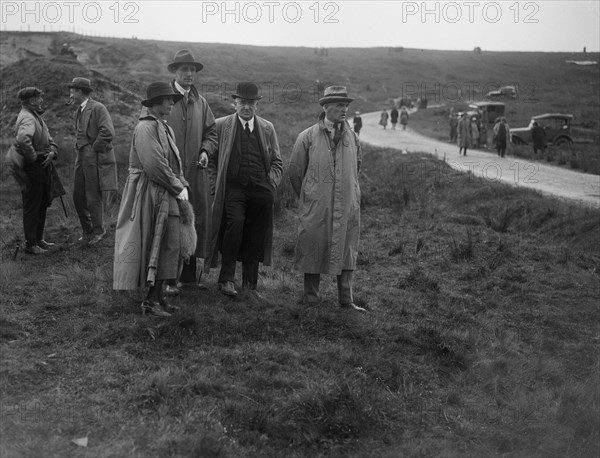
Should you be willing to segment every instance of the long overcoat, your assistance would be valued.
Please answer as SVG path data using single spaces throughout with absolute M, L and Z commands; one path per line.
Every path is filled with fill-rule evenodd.
M 101 103 L 91 98 L 89 98 L 84 109 L 80 115 L 80 122 L 93 151 L 96 153 L 95 156 L 89 155 L 81 155 L 85 162 L 81 164 L 82 170 L 89 170 L 89 168 L 97 168 L 100 187 L 102 191 L 117 191 L 117 170 L 115 153 L 113 147 L 113 141 L 115 133 L 112 120 L 106 107 Z M 76 124 L 77 111 L 73 115 L 73 120 Z
M 176 197 L 183 190 L 187 183 L 181 171 L 181 161 L 175 142 L 169 135 L 173 136 L 172 130 L 160 120 L 144 110 L 134 131 L 129 158 L 129 174 L 124 188 L 116 227 L 114 259 L 113 286 L 114 290 L 126 290 L 142 288 L 153 284 L 158 271 L 179 270 L 181 260 L 178 256 L 166 258 L 160 254 L 166 251 L 176 252 L 177 247 L 165 247 L 164 236 L 167 230 L 177 233 L 180 229 L 178 220 L 179 210 Z M 173 272 L 172 278 L 176 278 L 179 272 Z
M 217 267 L 221 238 L 224 227 L 223 220 L 224 214 L 225 194 L 227 171 L 236 134 L 239 123 L 237 113 L 217 119 L 216 123 L 218 138 L 218 150 L 209 162 L 208 170 L 211 182 L 211 187 L 214 197 L 212 213 L 211 248 L 210 260 L 205 265 L 207 271 L 209 267 Z M 277 136 L 273 125 L 270 121 L 255 115 L 255 126 L 264 156 L 265 171 L 271 185 L 275 190 L 279 186 L 283 171 L 283 163 L 281 158 Z M 265 238 L 263 253 L 261 261 L 264 265 L 271 265 L 272 261 L 273 226 L 273 216 L 270 221 Z
M 298 229 L 295 262 L 296 269 L 304 273 L 340 275 L 342 270 L 355 270 L 358 254 L 360 230 L 360 200 L 361 194 L 358 177 L 362 156 L 361 148 L 356 135 L 345 122 L 340 142 L 335 146 L 325 126 L 323 112 L 318 123 L 300 133 L 294 145 L 289 164 L 289 175 L 292 186 L 299 199 L 298 218 Z
M 472 146 L 472 128 L 470 119 L 468 117 L 462 118 L 462 116 L 458 122 L 457 131 L 457 140 L 459 148 L 468 148 Z
M 209 178 L 206 170 L 197 165 L 201 149 L 205 150 L 210 158 L 216 150 L 218 142 L 214 116 L 205 98 L 200 95 L 196 87 L 191 85 L 187 103 L 183 98 L 172 107 L 171 114 L 165 119 L 174 131 L 176 142 L 182 162 L 184 175 L 189 184 L 189 199 L 194 209 L 195 219 L 195 226 L 198 239 L 195 256 L 204 259 L 208 253 L 208 246 L 210 238 L 210 229 L 212 198 L 211 199 Z M 173 81 L 172 88 L 177 92 Z

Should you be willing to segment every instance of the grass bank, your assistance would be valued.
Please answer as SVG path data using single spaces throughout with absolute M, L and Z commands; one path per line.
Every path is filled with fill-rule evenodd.
M 260 270 L 260 299 L 243 293 L 231 300 L 216 292 L 216 272 L 210 273 L 207 292 L 186 291 L 172 302 L 182 307 L 180 315 L 159 323 L 139 313 L 140 294 L 111 291 L 113 248 L 109 239 L 99 247 L 84 250 L 68 243 L 76 231 L 74 219 L 61 219 L 54 203 L 49 220 L 48 238 L 62 243 L 53 253 L 42 257 L 13 256 L 20 213 L 18 198 L 7 181 L 2 180 L 2 233 L 0 333 L 1 456 L 257 457 L 346 456 L 350 457 L 443 456 L 597 456 L 600 431 L 598 420 L 598 270 L 600 266 L 599 213 L 519 189 L 459 174 L 429 156 L 365 147 L 362 187 L 362 238 L 355 290 L 356 302 L 369 310 L 364 316 L 337 309 L 334 278 L 323 278 L 324 303 L 315 308 L 298 305 L 302 277 L 292 269 L 295 226 L 293 201 L 283 198 L 276 224 L 276 265 Z M 72 444 L 71 439 L 88 437 L 87 450 Z

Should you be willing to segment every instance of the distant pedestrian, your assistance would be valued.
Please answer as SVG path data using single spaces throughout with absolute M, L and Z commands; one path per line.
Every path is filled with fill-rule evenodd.
M 396 129 L 396 125 L 398 121 L 398 119 L 399 113 L 395 105 L 390 112 L 390 116 L 392 127 L 393 131 L 394 130 Z
M 384 129 L 386 129 L 388 121 L 389 116 L 385 108 L 381 112 L 379 124 L 383 126 Z
M 361 148 L 357 136 L 350 129 L 346 120 L 346 112 L 353 99 L 348 97 L 346 88 L 342 86 L 332 86 L 325 89 L 324 96 L 318 101 L 323 109 L 318 122 L 299 134 L 292 151 L 288 168 L 291 185 L 299 201 L 298 216 L 299 220 L 295 259 L 295 268 L 304 273 L 304 284 L 303 303 L 316 304 L 320 302 L 319 287 L 321 274 L 334 274 L 337 278 L 339 306 L 352 310 L 366 312 L 363 308 L 354 303 L 352 288 L 353 274 L 357 263 L 360 226 L 360 189 L 358 177 L 361 163 Z M 334 178 L 320 180 L 320 176 Z
M 459 155 L 464 154 L 465 157 L 467 154 L 467 150 L 471 145 L 472 134 L 471 129 L 471 123 L 466 112 L 463 112 L 457 126 L 457 138 L 459 149 Z
M 534 155 L 537 155 L 538 150 L 543 153 L 546 147 L 546 134 L 544 129 L 534 120 L 531 127 L 532 135 L 532 139 L 533 149 Z
M 476 117 L 472 117 L 471 120 L 471 137 L 472 135 L 471 142 L 473 148 L 479 148 L 479 129 L 477 119 Z
M 479 126 L 479 143 L 480 147 L 487 149 L 487 126 L 485 121 L 481 119 Z
M 407 109 L 404 105 L 401 109 L 400 116 L 400 122 L 402 126 L 403 130 L 405 130 L 409 119 L 409 114 Z
M 456 143 L 457 141 L 457 136 L 458 120 L 459 122 L 458 116 L 453 113 L 451 113 L 449 117 L 450 134 L 449 135 L 450 139 L 450 143 Z
M 106 107 L 101 103 L 93 99 L 90 95 L 93 90 L 90 79 L 79 77 L 75 77 L 69 85 L 71 100 L 79 106 L 73 116 L 76 134 L 75 143 L 76 154 L 75 171 L 73 190 L 73 199 L 83 232 L 82 236 L 79 241 L 91 246 L 100 242 L 107 234 L 104 222 L 104 192 L 117 191 L 117 170 L 115 153 L 113 149 L 113 141 L 115 133 L 112 120 Z
M 359 111 L 355 111 L 355 115 L 353 118 L 353 127 L 354 131 L 358 136 L 360 133 L 361 128 L 362 130 L 362 119 Z
M 27 87 L 20 90 L 17 95 L 20 100 L 22 107 L 16 122 L 16 141 L 9 151 L 7 158 L 13 173 L 21 187 L 23 207 L 23 224 L 25 239 L 24 251 L 29 254 L 38 255 L 45 253 L 55 244 L 44 240 L 44 232 L 47 208 L 51 204 L 53 180 L 52 168 L 58 154 L 58 147 L 54 142 L 42 117 L 43 110 L 42 105 L 43 99 L 41 90 L 35 87 Z
M 494 126 L 494 133 L 496 140 L 496 146 L 497 152 L 500 157 L 504 157 L 508 146 L 510 141 L 510 129 L 505 117 L 501 117 L 499 122 Z

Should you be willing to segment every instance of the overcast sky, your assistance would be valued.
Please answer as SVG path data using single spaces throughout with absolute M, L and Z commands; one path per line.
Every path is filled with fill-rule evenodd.
M 543 51 L 581 52 L 584 46 L 590 51 L 598 52 L 600 40 L 600 0 L 558 1 L 378 1 L 258 1 L 254 2 L 190 1 L 6 1 L 1 2 L 1 30 L 72 31 L 83 34 L 194 42 L 212 42 L 262 45 L 320 47 L 396 47 L 457 50 L 472 50 L 476 45 L 486 50 Z

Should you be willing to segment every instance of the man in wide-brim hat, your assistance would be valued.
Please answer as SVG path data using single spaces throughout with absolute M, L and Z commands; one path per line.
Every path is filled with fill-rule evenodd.
M 342 86 L 331 86 L 326 88 L 319 102 L 323 110 L 317 123 L 300 133 L 293 148 L 288 168 L 291 185 L 299 199 L 298 216 L 299 220 L 295 259 L 295 268 L 304 273 L 304 290 L 302 301 L 308 305 L 320 302 L 319 287 L 321 274 L 332 274 L 337 276 L 339 306 L 352 310 L 364 312 L 365 308 L 355 305 L 352 290 L 353 272 L 356 268 L 360 230 L 360 188 L 358 178 L 361 161 L 361 149 L 357 135 L 349 126 L 346 120 L 349 103 L 354 100 L 348 96 L 346 88 Z
M 141 104 L 147 108 L 142 111 L 139 122 L 134 130 L 129 157 L 129 175 L 124 188 L 116 226 L 114 260 L 113 289 L 118 290 L 131 290 L 150 286 L 141 306 L 143 313 L 166 318 L 177 308 L 168 304 L 163 295 L 163 282 L 177 278 L 182 265 L 183 247 L 181 212 L 178 200 L 188 200 L 187 182 L 183 174 L 183 166 L 174 138 L 174 133 L 165 121 L 175 104 L 182 96 L 171 88 L 170 83 L 156 82 L 147 86 L 146 97 Z
M 209 172 L 214 196 L 210 267 L 216 267 L 219 250 L 221 254 L 221 267 L 218 280 L 220 292 L 228 296 L 236 296 L 235 281 L 236 261 L 242 260 L 242 287 L 256 294 L 259 264 L 272 265 L 273 203 L 283 170 L 278 141 L 273 123 L 256 115 L 258 102 L 260 98 L 258 85 L 251 82 L 240 82 L 233 96 L 236 113 L 216 120 L 219 141 L 218 150 L 209 162 Z
M 201 280 L 202 266 L 196 261 L 207 257 L 210 234 L 211 212 L 212 201 L 206 167 L 210 156 L 215 153 L 217 146 L 217 136 L 214 116 L 207 102 L 194 85 L 195 76 L 203 67 L 189 50 L 184 49 L 177 52 L 167 68 L 175 77 L 171 84 L 172 90 L 182 96 L 175 104 L 166 119 L 174 131 L 177 145 L 183 164 L 183 172 L 189 184 L 190 202 L 194 208 L 197 237 L 197 246 L 194 255 L 183 268 L 179 282 L 167 282 L 166 288 L 167 294 L 179 294 L 179 287 L 207 288 Z
M 93 89 L 90 79 L 82 77 L 75 77 L 67 86 L 70 92 L 70 98 L 78 107 L 73 116 L 75 128 L 75 142 L 76 156 L 73 191 L 73 199 L 83 232 L 79 241 L 90 246 L 98 244 L 107 234 L 104 222 L 104 193 L 117 191 L 117 170 L 115 153 L 113 149 L 113 141 L 115 134 L 113 123 L 107 108 L 101 103 L 93 99 L 90 95 Z

